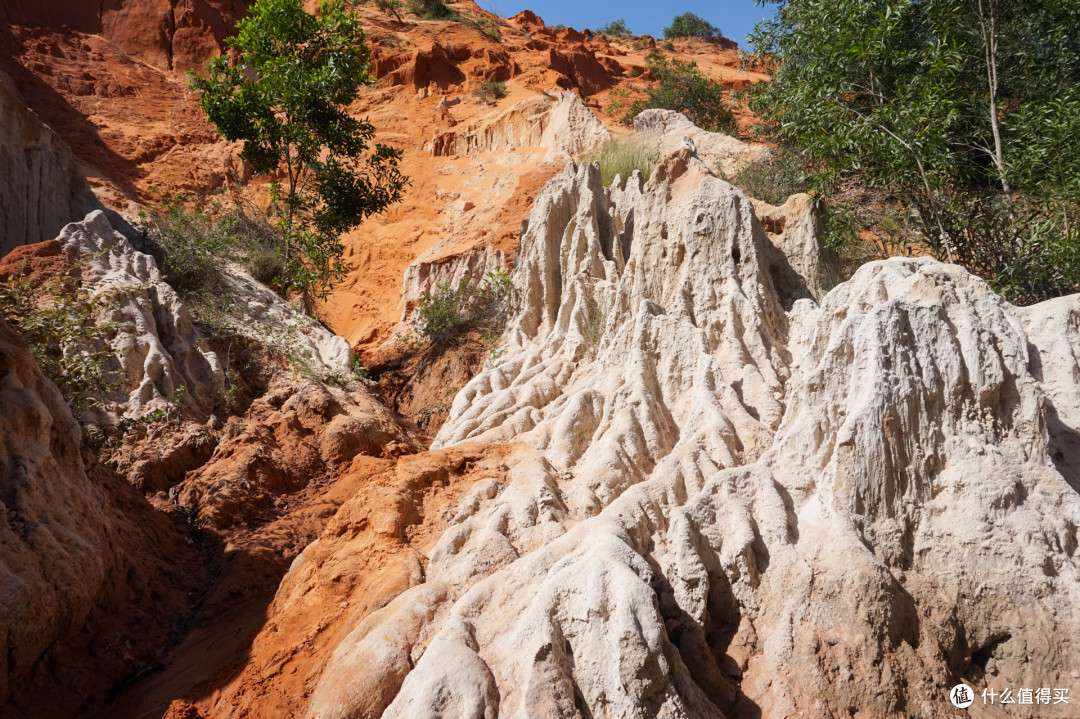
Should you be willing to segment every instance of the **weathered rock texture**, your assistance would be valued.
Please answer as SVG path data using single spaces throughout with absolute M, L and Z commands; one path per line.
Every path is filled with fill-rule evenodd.
M 327 474 L 329 468 L 346 464 L 358 456 L 393 456 L 420 451 L 420 445 L 410 438 L 389 410 L 375 400 L 365 389 L 358 387 L 351 392 L 319 383 L 282 377 L 273 382 L 267 392 L 253 403 L 241 420 L 228 423 L 223 438 L 210 460 L 188 475 L 175 493 L 179 504 L 192 510 L 194 522 L 218 529 L 267 513 L 277 498 L 295 492 Z
M 133 417 L 166 406 L 177 398 L 191 409 L 205 414 L 211 411 L 224 379 L 220 359 L 204 343 L 179 295 L 163 280 L 153 257 L 133 249 L 124 236 L 114 230 L 103 212 L 94 210 L 82 221 L 65 226 L 57 239 L 72 262 L 80 264 L 84 281 L 110 310 L 101 320 L 115 324 L 116 332 L 111 344 L 120 362 L 124 377 L 121 386 L 128 393 L 124 405 Z
M 0 173 L 4 178 L 0 188 L 0 258 L 16 247 L 52 239 L 66 223 L 81 219 L 98 204 L 78 165 L 63 142 L 26 107 L 16 93 L 9 78 L 0 71 Z
M 247 0 L 139 0 L 111 3 L 87 3 L 80 0 L 57 0 L 43 3 L 15 1 L 0 8 L 0 18 L 12 24 L 63 28 L 89 34 L 99 34 L 120 49 L 136 56 L 143 62 L 161 69 L 183 69 L 204 64 L 208 58 L 219 53 L 236 20 L 242 16 L 248 5 Z
M 699 158 L 711 169 L 716 170 L 719 166 L 727 176 L 731 176 L 747 164 L 768 154 L 771 150 L 765 146 L 747 144 L 730 135 L 704 130 L 696 126 L 683 114 L 671 110 L 651 109 L 639 113 L 634 119 L 634 130 L 641 134 L 655 137 L 659 142 L 661 154 L 666 155 L 676 150 L 688 138 L 694 145 Z
M 530 149 L 542 150 L 545 162 L 572 160 L 610 139 L 611 135 L 600 120 L 571 92 L 561 92 L 556 99 L 547 94 L 537 95 L 514 104 L 505 110 L 442 133 L 432 140 L 431 151 L 434 156 L 470 155 L 480 152 L 501 152 L 519 157 Z M 477 228 L 469 225 L 467 217 L 477 204 L 459 199 L 450 209 L 451 216 L 445 226 L 448 231 L 406 268 L 402 288 L 403 320 L 408 318 L 423 293 L 445 283 L 455 285 L 466 276 L 478 281 L 488 271 L 505 268 L 508 259 L 487 221 Z M 511 176 L 496 184 L 502 196 L 489 193 L 494 203 L 504 203 L 523 189 Z M 477 242 L 476 234 L 489 235 L 487 243 Z M 476 198 L 482 203 L 489 198 Z
M 502 111 L 436 136 L 432 142 L 432 155 L 460 155 L 493 150 L 533 147 L 547 149 L 547 159 L 575 157 L 610 138 L 610 134 L 601 121 L 572 92 L 561 92 L 556 99 L 547 94 L 541 94 L 519 102 Z
M 57 238 L 69 263 L 79 264 L 83 281 L 110 309 L 100 320 L 115 324 L 116 330 L 110 344 L 121 365 L 124 396 L 118 403 L 133 418 L 158 409 L 166 409 L 177 400 L 197 416 L 207 416 L 221 400 L 225 382 L 225 359 L 209 348 L 197 329 L 183 300 L 164 280 L 152 256 L 135 250 L 123 235 L 113 229 L 103 211 L 93 211 L 82 221 L 66 225 Z M 351 372 L 351 354 L 348 343 L 236 268 L 227 271 L 224 280 L 231 298 L 237 333 L 275 350 L 284 357 L 304 366 L 314 375 Z
M 15 719 L 70 715 L 87 696 L 102 692 L 166 644 L 185 611 L 191 594 L 202 580 L 194 553 L 166 517 L 151 508 L 144 498 L 106 467 L 84 463 L 81 431 L 57 389 L 39 371 L 26 344 L 0 320 L 0 588 L 0 714 Z
M 1019 311 L 966 271 L 924 258 L 870 263 L 816 304 L 802 298 L 786 314 L 780 280 L 793 270 L 775 254 L 747 196 L 716 177 L 687 149 L 659 164 L 647 184 L 635 177 L 621 190 L 604 189 L 596 167 L 570 167 L 547 186 L 534 209 L 513 276 L 516 317 L 485 369 L 460 392 L 434 446 L 452 449 L 463 440 L 514 444 L 497 473 L 463 498 L 407 589 L 377 613 L 338 594 L 321 606 L 327 620 L 356 628 L 330 643 L 326 666 L 308 684 L 307 717 L 666 717 L 807 716 L 934 717 L 948 715 L 946 691 L 960 679 L 980 687 L 1069 686 L 1080 657 L 1077 454 L 1080 299 L 1071 297 Z M 342 522 L 299 559 L 309 583 L 347 555 L 325 556 L 332 543 L 367 526 L 339 515 Z M 297 590 L 296 569 L 273 605 L 272 621 L 284 621 L 297 605 L 312 611 L 310 590 Z M 1018 716 L 1069 716 L 1069 706 L 1016 706 Z

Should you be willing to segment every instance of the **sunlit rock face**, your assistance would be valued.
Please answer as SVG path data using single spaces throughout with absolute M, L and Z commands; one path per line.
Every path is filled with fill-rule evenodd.
M 512 273 L 514 318 L 482 372 L 459 392 L 433 447 L 452 448 L 463 441 L 508 444 L 498 477 L 475 483 L 397 596 L 377 612 L 358 615 L 334 645 L 306 708 L 312 717 L 939 717 L 950 686 L 1068 686 L 1080 655 L 1078 548 L 1080 299 L 1072 296 L 1023 310 L 1010 306 L 972 274 L 928 259 L 896 259 L 868 264 L 819 302 L 787 296 L 794 271 L 763 230 L 746 195 L 713 175 L 688 143 L 657 166 L 650 179 L 605 189 L 596 166 L 569 166 L 540 193 Z M 273 611 L 280 617 L 304 597 L 320 571 L 305 563 L 284 582 Z M 1068 716 L 1068 706 L 1017 706 L 1019 716 Z

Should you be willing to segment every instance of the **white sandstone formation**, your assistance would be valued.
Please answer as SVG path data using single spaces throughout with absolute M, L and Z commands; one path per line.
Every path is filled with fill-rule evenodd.
M 407 591 L 362 621 L 337 647 L 309 701 L 309 717 L 542 719 L 548 717 L 937 717 L 946 715 L 948 689 L 962 679 L 975 687 L 1076 687 L 1080 662 L 1079 488 L 1080 297 L 1065 298 L 1023 310 L 1012 307 L 966 270 L 923 258 L 871 262 L 816 304 L 777 294 L 790 268 L 776 255 L 747 198 L 686 149 L 664 160 L 645 184 L 635 175 L 623 190 L 602 188 L 596 166 L 570 167 L 550 182 L 534 207 L 512 278 L 515 318 L 486 368 L 459 393 L 435 447 L 466 441 L 515 442 L 504 481 L 477 483 Z M 1069 706 L 1012 706 L 1009 716 L 1072 717 Z
M 557 97 L 541 94 L 519 102 L 493 115 L 485 116 L 436 136 L 431 143 L 431 153 L 436 156 L 468 155 L 483 152 L 522 148 L 543 148 L 547 150 L 547 159 L 575 157 L 610 138 L 610 134 L 604 125 L 584 104 L 578 96 L 570 92 L 561 92 Z
M 787 259 L 795 273 L 784 279 L 795 283 L 782 281 L 783 286 L 776 288 L 787 296 L 796 298 L 805 297 L 818 301 L 837 283 L 839 275 L 835 254 L 823 245 L 821 220 L 812 197 L 803 192 L 789 196 L 782 206 L 777 207 L 751 197 L 755 213 L 771 242 Z
M 124 236 L 114 230 L 103 212 L 94 210 L 82 222 L 73 222 L 64 227 L 57 239 L 70 259 L 83 264 L 83 278 L 95 295 L 104 296 L 109 310 L 101 320 L 117 324 L 112 347 L 120 361 L 124 377 L 122 385 L 129 393 L 125 403 L 128 415 L 137 416 L 166 406 L 177 398 L 186 406 L 200 412 L 209 412 L 214 403 L 213 392 L 222 385 L 223 375 L 220 359 L 203 342 L 180 296 L 163 280 L 153 257 L 133 249 Z
M 97 296 L 105 295 L 108 312 L 99 319 L 117 325 L 111 344 L 121 364 L 127 396 L 120 401 L 128 415 L 136 417 L 167 406 L 176 400 L 197 413 L 208 414 L 215 404 L 215 395 L 223 386 L 225 369 L 219 356 L 206 345 L 180 296 L 165 282 L 152 256 L 135 250 L 123 235 L 115 231 L 102 211 L 93 211 L 82 221 L 65 226 L 58 237 L 71 261 L 82 263 L 83 279 Z M 317 372 L 344 372 L 350 369 L 351 351 L 348 343 L 296 309 L 235 267 L 225 275 L 234 303 L 237 330 L 253 340 L 275 347 L 309 365 Z
M 638 134 L 653 136 L 658 140 L 661 154 L 665 156 L 677 150 L 688 138 L 693 144 L 697 155 L 711 169 L 721 168 L 726 176 L 732 176 L 745 165 L 772 152 L 767 146 L 744 143 L 732 136 L 719 132 L 711 132 L 697 127 L 685 116 L 675 111 L 663 109 L 648 109 L 634 117 L 634 129 Z

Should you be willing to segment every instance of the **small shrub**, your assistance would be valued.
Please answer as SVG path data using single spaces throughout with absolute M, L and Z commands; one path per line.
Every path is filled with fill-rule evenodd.
M 766 155 L 748 164 L 731 177 L 727 177 L 721 169 L 719 175 L 743 190 L 752 197 L 777 206 L 782 205 L 791 195 L 807 191 L 808 187 L 807 182 L 806 159 L 799 151 L 781 149 Z
M 654 53 L 646 59 L 647 66 L 656 81 L 646 90 L 647 98 L 634 103 L 623 120 L 626 124 L 632 124 L 633 117 L 646 109 L 654 108 L 674 110 L 685 115 L 697 126 L 710 131 L 733 134 L 737 132 L 735 118 L 724 97 L 724 91 L 721 85 L 704 74 L 693 61 L 670 60 L 660 53 Z
M 704 19 L 691 12 L 687 12 L 674 18 L 670 26 L 664 28 L 663 33 L 666 39 L 685 37 L 716 37 L 721 35 L 721 30 Z
M 448 341 L 486 317 L 490 318 L 492 313 L 508 295 L 510 287 L 509 273 L 502 269 L 487 272 L 482 280 L 476 281 L 468 276 L 463 277 L 456 285 L 450 282 L 442 283 L 433 291 L 425 292 L 421 298 L 415 314 L 416 331 L 421 338 L 435 344 Z
M 116 328 L 114 323 L 98 322 L 97 318 L 115 304 L 115 293 L 92 294 L 78 282 L 78 266 L 73 274 L 31 274 L 25 266 L 21 272 L 0 285 L 0 317 L 9 322 L 28 344 L 41 371 L 58 389 L 76 418 L 80 417 L 86 409 L 99 404 L 119 386 L 118 378 L 110 368 L 115 358 L 107 341 Z
M 582 336 L 586 346 L 590 349 L 595 349 L 598 345 L 603 333 L 610 308 L 609 304 L 598 302 L 594 299 L 588 299 L 589 313 L 588 317 L 582 328 Z
M 411 0 L 409 7 L 410 12 L 425 19 L 432 20 L 450 20 L 455 19 L 459 16 L 454 10 L 450 8 L 441 0 Z
M 284 296 L 289 292 L 289 266 L 283 255 L 280 231 L 256 210 L 248 214 L 239 204 L 228 207 L 217 197 L 195 197 L 181 194 L 164 200 L 142 213 L 141 229 L 148 252 L 154 256 L 165 279 L 187 302 L 197 322 L 211 330 L 231 306 L 229 285 L 225 278 L 225 268 L 228 262 L 236 262 L 249 271 L 253 278 Z
M 606 36 L 610 38 L 621 39 L 633 36 L 626 24 L 624 19 L 619 18 L 598 29 L 598 34 Z
M 228 259 L 232 251 L 228 219 L 221 217 L 221 205 L 216 199 L 197 198 L 181 193 L 166 199 L 142 214 L 142 229 L 147 248 L 157 261 L 166 281 L 185 298 L 197 294 L 213 295 L 219 293 L 223 284 L 222 259 Z M 192 208 L 185 207 L 187 203 L 194 203 Z
M 1012 212 L 998 197 L 958 192 L 938 211 L 954 260 L 987 281 L 993 289 L 1015 304 L 1028 305 L 1080 291 L 1080 233 L 1075 224 L 1066 224 L 1057 213 L 1025 197 L 1020 197 Z M 937 237 L 930 244 L 939 257 L 945 254 L 944 242 Z M 1078 202 L 1070 210 L 1074 216 L 1080 209 Z
M 404 7 L 404 2 L 401 0 L 375 0 L 375 5 L 379 10 L 387 13 L 393 15 L 398 22 L 402 22 L 401 12 Z
M 616 176 L 620 176 L 624 182 L 630 177 L 634 170 L 640 171 L 643 179 L 647 180 L 659 159 L 659 151 L 656 145 L 636 135 L 610 139 L 593 151 L 584 156 L 583 162 L 597 162 L 600 167 L 604 185 L 609 187 Z
M 486 102 L 494 102 L 506 96 L 506 84 L 502 81 L 485 81 L 480 86 L 473 94 L 479 98 Z

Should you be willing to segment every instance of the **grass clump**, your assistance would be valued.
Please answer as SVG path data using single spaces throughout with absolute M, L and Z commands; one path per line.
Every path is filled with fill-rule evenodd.
M 720 176 L 746 192 L 750 196 L 776 206 L 782 205 L 792 194 L 807 192 L 808 186 L 807 158 L 796 150 L 780 149 L 757 159 L 741 168 L 734 175 L 729 176 L 718 167 Z
M 481 280 L 475 280 L 469 275 L 464 276 L 456 283 L 446 282 L 423 294 L 414 315 L 415 329 L 420 338 L 433 344 L 447 343 L 469 328 L 483 326 L 489 329 L 492 323 L 497 322 L 501 308 L 509 294 L 510 280 L 507 270 L 500 269 L 487 272 Z
M 409 4 L 409 11 L 418 16 L 430 20 L 452 20 L 458 18 L 458 14 L 441 0 L 411 0 Z
M 485 81 L 472 93 L 483 101 L 489 103 L 493 103 L 506 96 L 506 83 L 502 81 Z
M 586 162 L 597 162 L 600 167 L 604 186 L 609 187 L 617 175 L 625 182 L 636 169 L 641 173 L 643 179 L 647 180 L 659 159 L 659 151 L 655 144 L 635 135 L 610 139 L 582 158 Z

